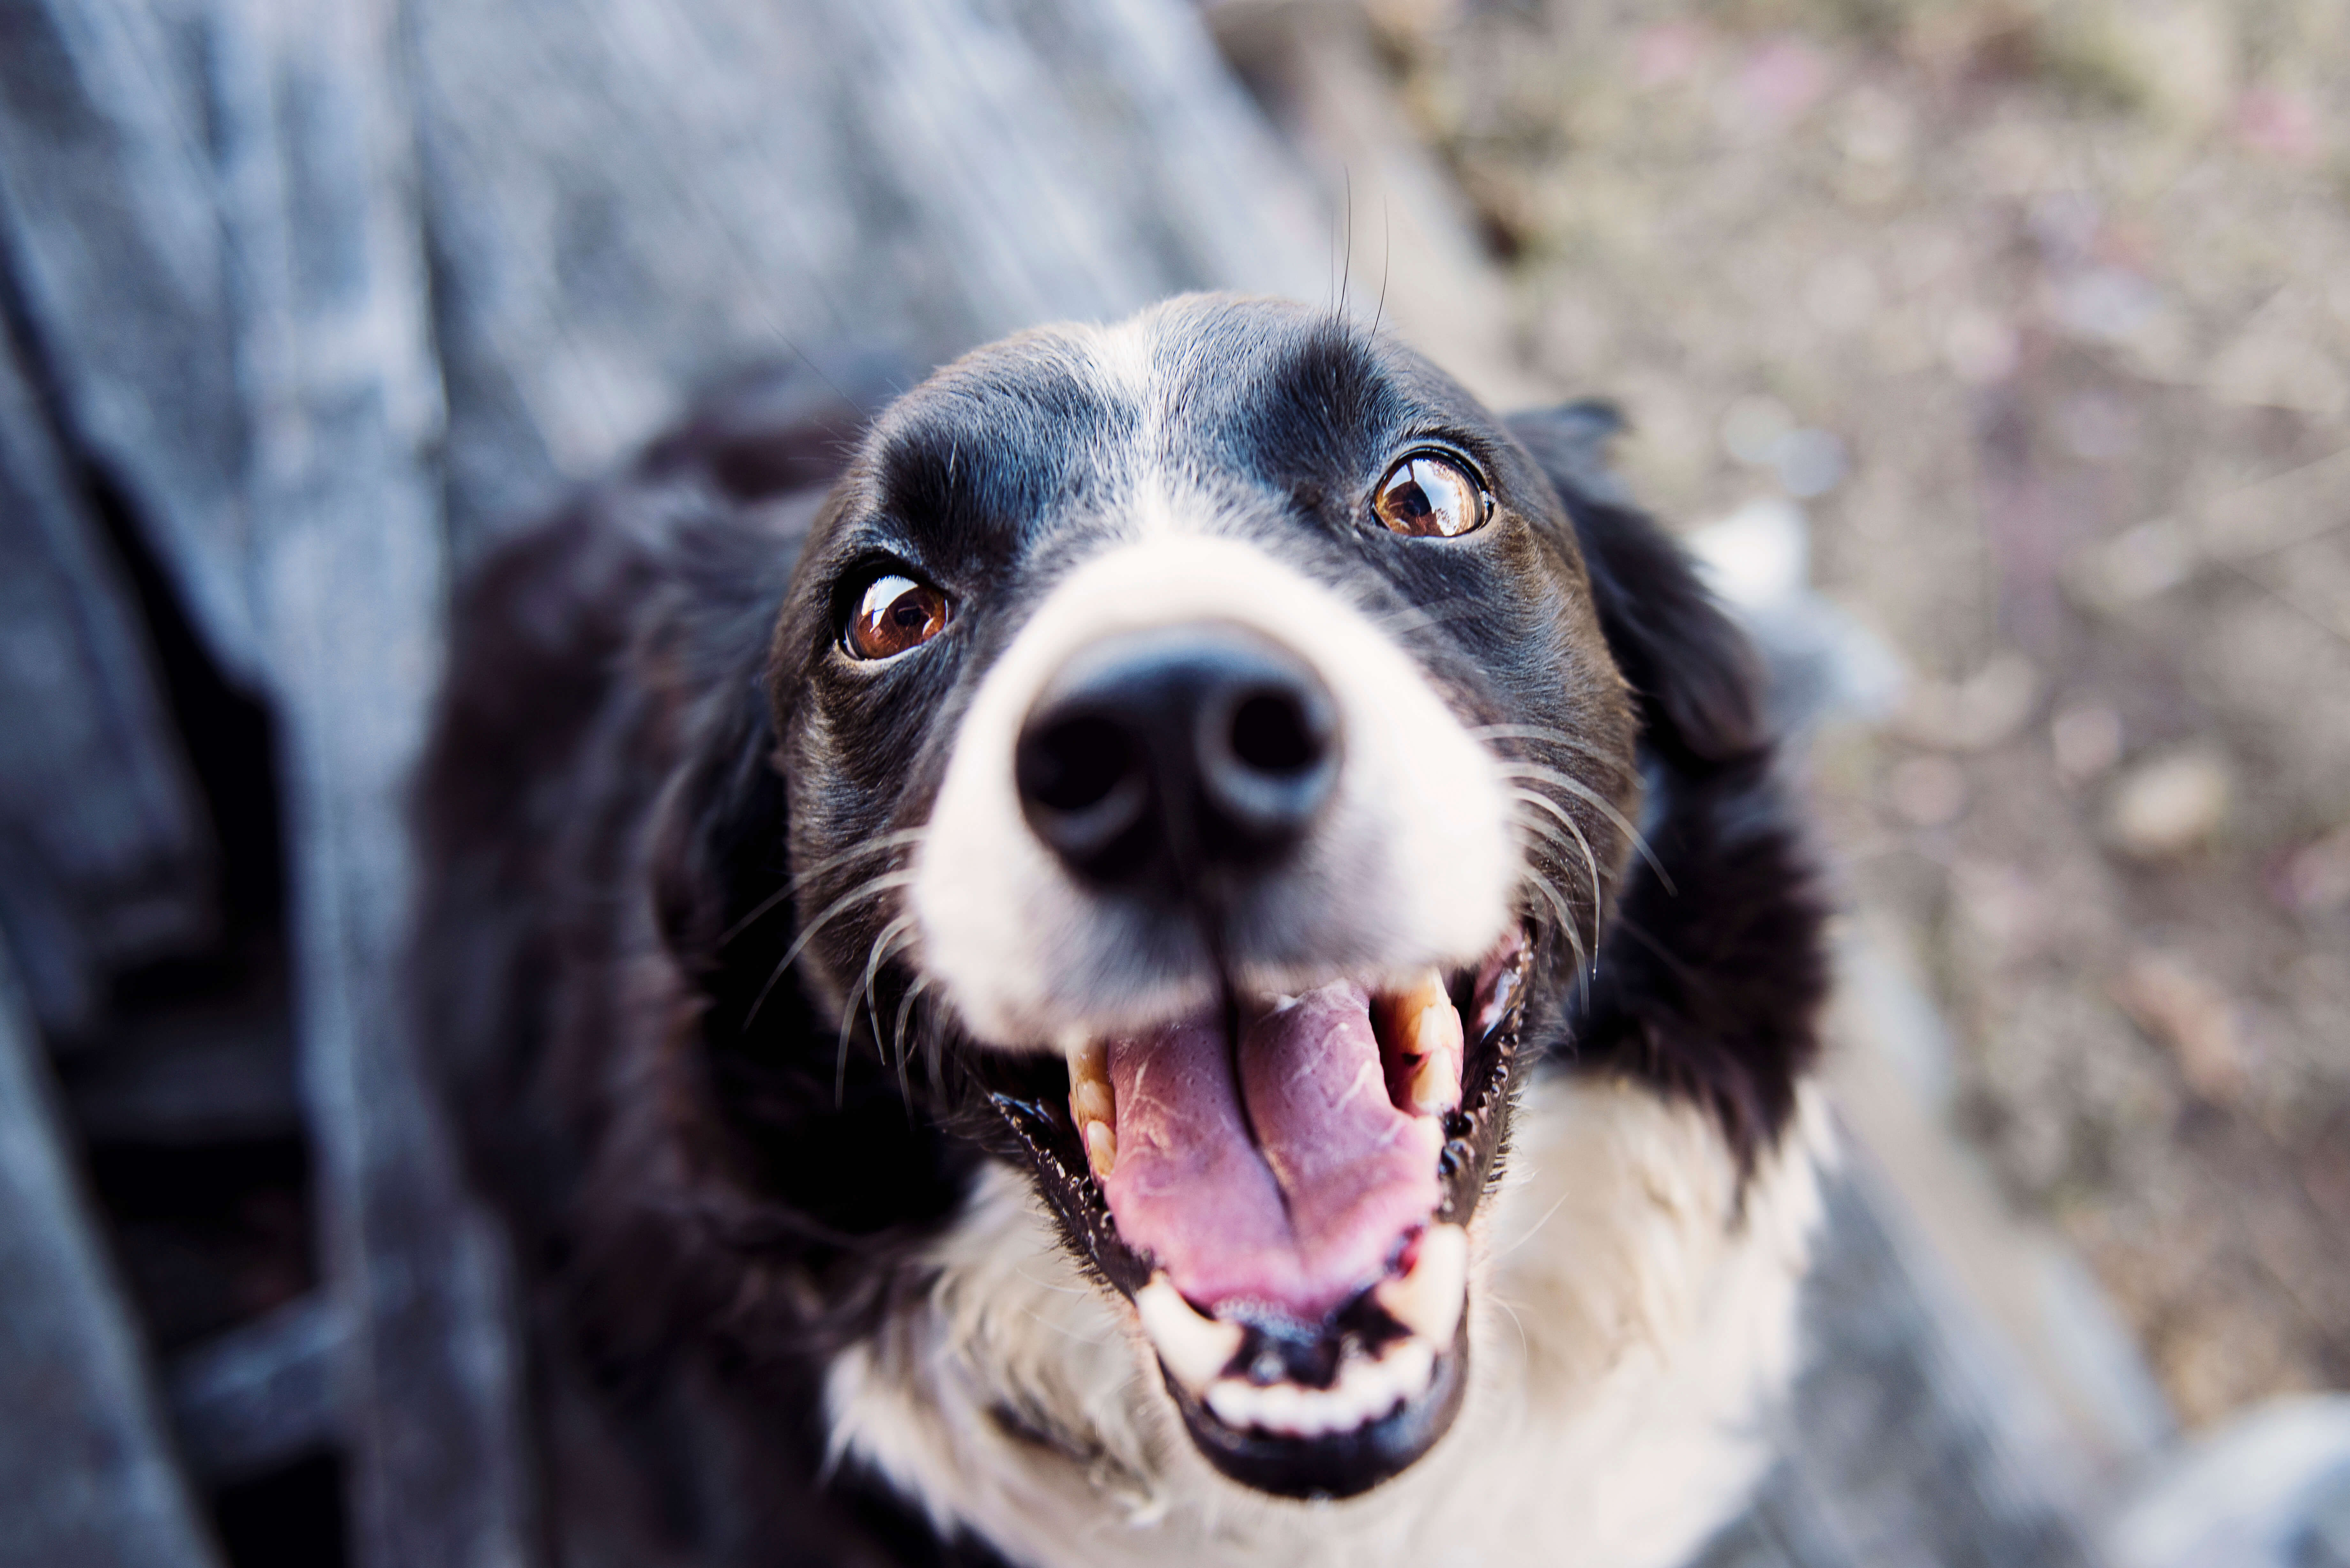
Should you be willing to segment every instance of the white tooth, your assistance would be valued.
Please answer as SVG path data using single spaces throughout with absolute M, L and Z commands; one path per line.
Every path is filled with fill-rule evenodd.
M 1116 1139 L 1114 1131 L 1108 1124 L 1101 1121 L 1091 1121 L 1084 1124 L 1084 1138 L 1089 1167 L 1097 1180 L 1109 1177 L 1114 1167 L 1116 1157 Z
M 1419 1007 L 1409 1024 L 1414 1051 L 1423 1054 L 1443 1054 L 1457 1057 L 1462 1053 L 1464 1038 L 1461 1017 L 1440 983 L 1431 981 L 1415 991 L 1414 999 Z
M 1099 1122 L 1114 1126 L 1114 1103 L 1110 1087 L 1106 1080 L 1093 1079 L 1074 1085 L 1071 1094 L 1072 1110 L 1080 1124 Z
M 1256 1402 L 1253 1386 L 1236 1379 L 1221 1378 L 1209 1387 L 1204 1399 L 1211 1412 L 1227 1426 L 1238 1430 L 1244 1429 L 1254 1423 Z
M 1199 1314 L 1182 1296 L 1161 1272 L 1134 1295 L 1145 1331 L 1165 1365 L 1187 1387 L 1195 1391 L 1209 1386 L 1240 1347 L 1243 1333 L 1238 1325 L 1222 1323 Z M 1210 1407 L 1222 1417 L 1225 1413 L 1211 1402 Z
M 1397 1400 L 1416 1397 L 1428 1387 L 1433 1379 L 1436 1350 L 1429 1342 L 1416 1337 L 1395 1345 L 1381 1360 L 1388 1368 L 1392 1392 L 1388 1405 L 1381 1407 L 1381 1415 Z
M 1417 1116 L 1432 1116 L 1456 1107 L 1458 1101 L 1457 1083 L 1459 1073 L 1455 1058 L 1440 1051 L 1422 1056 L 1414 1071 L 1406 1092 L 1409 1111 Z
M 1340 1417 L 1338 1427 L 1342 1429 L 1350 1429 L 1360 1425 L 1373 1414 L 1378 1391 L 1366 1382 L 1359 1365 L 1342 1381 L 1336 1395 Z
M 1299 1425 L 1304 1415 L 1305 1394 L 1292 1383 L 1278 1382 L 1260 1389 L 1260 1421 L 1266 1426 L 1281 1430 L 1295 1430 Z
M 1459 1013 L 1451 1002 L 1438 971 L 1427 970 L 1408 987 L 1378 998 L 1387 1044 L 1407 1070 L 1404 1089 L 1405 1108 L 1416 1115 L 1436 1115 L 1458 1106 L 1460 1066 L 1463 1053 L 1463 1035 Z
M 1373 1292 L 1375 1301 L 1400 1324 L 1437 1350 L 1450 1347 L 1465 1302 L 1469 1243 L 1464 1228 L 1456 1224 L 1434 1224 L 1421 1235 L 1414 1265 L 1408 1274 L 1382 1282 Z

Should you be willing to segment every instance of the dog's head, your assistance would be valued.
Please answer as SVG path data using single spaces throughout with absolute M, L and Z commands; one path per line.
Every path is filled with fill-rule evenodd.
M 1178 299 L 1115 327 L 1041 330 L 973 354 L 902 398 L 876 423 L 811 535 L 775 639 L 770 677 L 790 826 L 801 974 L 854 1048 L 882 1053 L 914 1093 L 946 1091 L 999 1151 L 1024 1162 L 1074 1249 L 1128 1303 L 1193 1441 L 1227 1475 L 1274 1493 L 1352 1495 L 1406 1468 L 1445 1432 L 1463 1389 L 1471 1228 L 1507 1129 L 1520 1041 L 1559 1039 L 1611 916 L 1639 804 L 1639 710 L 1601 625 L 1611 585 L 1586 559 L 1554 483 L 1513 433 L 1423 358 L 1324 314 L 1275 301 Z

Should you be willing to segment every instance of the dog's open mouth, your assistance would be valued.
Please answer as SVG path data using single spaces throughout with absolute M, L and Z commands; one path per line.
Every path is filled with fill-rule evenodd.
M 1503 1134 L 1529 953 L 1515 932 L 1474 969 L 1378 992 L 1350 980 L 1243 1004 L 1235 1043 L 1222 1007 L 1128 1035 L 1080 1041 L 1068 1050 L 1066 1100 L 1032 1077 L 1024 1093 L 1000 1092 L 995 1098 L 1037 1167 L 1047 1197 L 1098 1270 L 1131 1299 L 1194 1441 L 1213 1464 L 1238 1480 L 1284 1496 L 1348 1496 L 1370 1488 L 1415 1461 L 1449 1427 L 1463 1389 L 1470 1221 Z

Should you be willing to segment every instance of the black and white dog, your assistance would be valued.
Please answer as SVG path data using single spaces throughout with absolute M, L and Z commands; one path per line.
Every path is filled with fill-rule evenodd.
M 1763 1458 L 1758 1412 L 1788 1369 L 1821 1138 L 1804 1086 L 1823 982 L 1819 911 L 1739 640 L 1669 541 L 1623 501 L 1597 461 L 1613 419 L 1591 405 L 1499 421 L 1419 357 L 1326 314 L 1278 302 L 1201 296 L 1108 327 L 1050 327 L 975 352 L 896 400 L 847 448 L 810 421 L 718 403 L 619 480 L 501 552 L 467 593 L 424 792 L 423 1012 L 476 1164 L 515 1231 L 539 1329 L 535 1386 L 564 1562 L 1665 1565 L 1735 1509 Z

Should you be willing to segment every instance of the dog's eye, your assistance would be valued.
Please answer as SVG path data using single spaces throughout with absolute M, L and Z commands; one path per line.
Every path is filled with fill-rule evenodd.
M 1393 533 L 1409 536 L 1455 537 L 1475 529 L 1487 520 L 1492 500 L 1479 482 L 1460 462 L 1440 454 L 1424 452 L 1408 455 L 1397 462 L 1378 486 L 1373 504 L 1378 518 Z
M 885 659 L 910 650 L 936 637 L 946 626 L 950 617 L 950 601 L 941 590 L 901 575 L 877 576 L 864 590 L 847 632 L 848 650 L 861 659 Z

